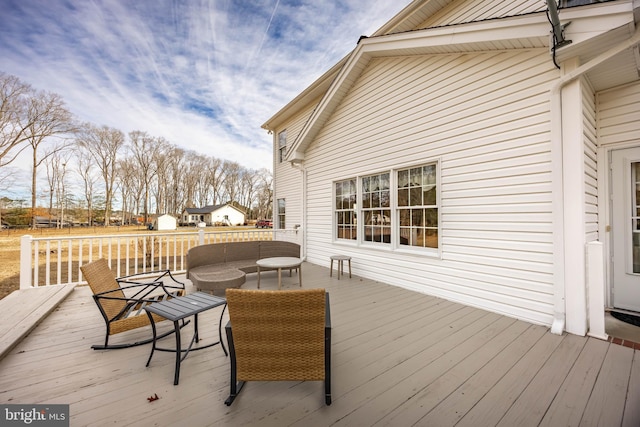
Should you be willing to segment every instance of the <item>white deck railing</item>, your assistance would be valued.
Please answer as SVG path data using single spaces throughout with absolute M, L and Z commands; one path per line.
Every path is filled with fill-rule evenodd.
M 211 231 L 198 230 L 193 232 L 174 232 L 170 233 L 152 232 L 141 234 L 60 237 L 50 238 L 35 238 L 27 234 L 21 238 L 20 263 L 20 289 L 42 286 L 77 283 L 84 283 L 80 266 L 100 258 L 106 258 L 117 277 L 165 269 L 169 269 L 174 273 L 183 273 L 186 269 L 186 253 L 192 247 L 203 244 L 257 240 L 286 240 L 297 241 L 297 230 L 257 230 Z

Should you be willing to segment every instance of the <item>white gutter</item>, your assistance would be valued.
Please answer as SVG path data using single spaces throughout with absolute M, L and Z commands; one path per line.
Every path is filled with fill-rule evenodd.
M 553 196 L 553 203 L 554 207 L 553 218 L 557 226 L 553 228 L 558 232 L 554 232 L 554 247 L 562 257 L 556 260 L 554 270 L 555 285 L 554 308 L 554 318 L 551 328 L 552 333 L 561 335 L 564 330 L 566 318 L 565 293 L 564 214 L 563 172 L 564 168 L 562 130 L 563 126 L 562 111 L 562 99 L 561 95 L 562 89 L 565 85 L 579 78 L 587 72 L 627 49 L 631 48 L 640 43 L 640 31 L 636 28 L 634 35 L 629 39 L 606 51 L 584 64 L 562 76 L 553 85 L 550 92 L 551 133 L 552 159 L 560 166 L 552 168 Z

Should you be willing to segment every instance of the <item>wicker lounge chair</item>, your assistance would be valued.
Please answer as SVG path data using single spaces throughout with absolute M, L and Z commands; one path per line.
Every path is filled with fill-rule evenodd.
M 329 295 L 322 289 L 279 291 L 270 291 L 227 289 L 226 294 L 230 320 L 226 327 L 226 331 L 231 357 L 231 366 L 230 395 L 224 404 L 231 405 L 247 381 L 324 381 L 325 389 L 325 404 L 331 405 L 330 379 L 331 329 L 329 302 Z
M 132 343 L 109 345 L 109 336 L 151 324 L 144 308 L 145 305 L 177 296 L 185 295 L 184 284 L 174 279 L 169 270 L 148 272 L 117 278 L 104 258 L 80 267 L 84 277 L 87 281 L 93 293 L 93 297 L 106 323 L 106 333 L 104 345 L 93 345 L 92 349 L 120 349 L 150 343 L 152 338 Z M 154 322 L 164 321 L 164 318 L 154 315 Z M 146 276 L 144 281 L 134 280 L 142 275 Z M 172 330 L 159 337 L 166 336 L 174 332 Z

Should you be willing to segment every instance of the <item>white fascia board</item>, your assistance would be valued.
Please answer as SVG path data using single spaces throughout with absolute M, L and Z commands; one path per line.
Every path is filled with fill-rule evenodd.
M 564 34 L 566 41 L 570 39 L 571 43 L 557 50 L 556 54 L 557 60 L 561 62 L 573 56 L 589 55 L 589 42 L 594 42 L 596 50 L 600 46 L 606 48 L 608 38 L 610 44 L 615 44 L 621 41 L 620 37 L 628 38 L 633 35 L 635 28 L 634 7 L 631 1 L 625 2 L 611 2 L 590 6 L 579 7 L 561 10 L 560 21 L 565 27 Z M 614 31 L 626 27 L 626 32 Z
M 550 31 L 550 25 L 544 15 L 539 13 L 519 17 L 498 19 L 415 31 L 367 39 L 362 41 L 365 53 L 369 53 L 373 56 L 383 56 L 391 52 L 401 52 L 407 49 L 415 49 L 418 55 L 422 49 L 425 54 L 431 53 L 430 48 L 441 48 L 449 46 L 451 52 L 457 52 L 476 51 L 472 47 L 476 45 L 481 45 L 488 42 L 498 43 L 502 41 L 533 39 L 547 36 Z

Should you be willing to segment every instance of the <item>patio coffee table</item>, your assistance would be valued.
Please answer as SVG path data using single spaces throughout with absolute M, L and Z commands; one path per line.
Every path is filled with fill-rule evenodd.
M 260 288 L 260 276 L 261 268 L 268 269 L 277 269 L 278 273 L 278 289 L 281 290 L 281 273 L 283 268 L 298 268 L 300 287 L 302 286 L 302 276 L 301 267 L 302 261 L 300 258 L 292 257 L 273 257 L 271 258 L 264 258 L 257 261 L 256 260 L 258 279 L 257 287 Z
M 177 297 L 164 301 L 151 304 L 145 307 L 146 311 L 151 323 L 153 334 L 153 342 L 151 352 L 146 365 L 148 367 L 155 350 L 176 353 L 174 381 L 174 385 L 177 385 L 179 381 L 180 367 L 181 362 L 185 359 L 190 351 L 201 350 L 219 344 L 220 343 L 226 356 L 227 352 L 222 341 L 221 332 L 221 327 L 222 317 L 226 308 L 226 298 L 215 296 L 202 292 L 197 292 L 185 296 Z M 224 305 L 219 323 L 219 341 L 204 346 L 198 347 L 192 349 L 193 344 L 199 342 L 198 325 L 198 313 L 217 307 Z M 174 334 L 176 338 L 176 345 L 175 349 L 163 348 L 157 347 L 156 343 L 157 339 L 156 326 L 152 314 L 153 313 L 173 322 L 174 326 Z M 181 346 L 181 335 L 179 322 L 190 316 L 194 316 L 194 334 L 188 347 L 184 349 Z

